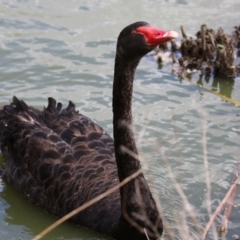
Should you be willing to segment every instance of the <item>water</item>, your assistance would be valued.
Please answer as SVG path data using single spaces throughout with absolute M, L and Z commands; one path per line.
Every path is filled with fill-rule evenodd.
M 46 104 L 46 98 L 52 96 L 66 105 L 69 99 L 73 100 L 79 110 L 102 126 L 111 134 L 112 130 L 111 91 L 116 39 L 120 30 L 127 25 L 138 20 L 144 20 L 156 26 L 171 30 L 178 30 L 180 23 L 184 25 L 187 32 L 193 35 L 201 24 L 205 23 L 215 29 L 222 26 L 226 32 L 232 32 L 233 26 L 238 25 L 240 4 L 238 0 L 201 0 L 196 1 L 182 0 L 174 0 L 103 1 L 99 0 L 87 1 L 75 1 L 51 0 L 42 2 L 37 0 L 0 1 L 0 106 L 9 103 L 12 95 L 16 95 L 39 109 Z M 198 239 L 199 231 L 208 223 L 206 175 L 203 150 L 206 142 L 206 154 L 208 161 L 208 170 L 211 186 L 211 206 L 214 211 L 234 181 L 240 155 L 239 147 L 240 137 L 239 117 L 240 109 L 216 96 L 186 81 L 179 81 L 174 75 L 169 73 L 169 65 L 159 70 L 153 57 L 149 55 L 144 58 L 139 65 L 134 86 L 133 106 L 134 124 L 140 153 L 147 165 L 146 176 L 155 193 L 156 198 L 160 200 L 166 222 L 174 235 L 173 239 L 181 238 L 181 227 L 185 219 L 182 199 L 176 189 L 171 178 L 170 169 L 193 208 L 192 212 L 197 215 L 197 224 L 187 216 L 185 226 L 189 226 L 189 232 L 193 239 Z M 16 190 L 4 181 L 0 180 L 0 239 L 30 239 L 57 219 L 25 201 Z M 93 232 L 65 223 L 48 235 L 45 239 L 108 239 Z M 207 88 L 212 88 L 233 99 L 240 101 L 240 77 L 234 80 L 212 79 L 208 80 L 201 80 Z M 226 238 L 231 239 L 240 234 L 240 208 L 234 206 Z M 236 205 L 240 201 L 238 192 L 235 199 Z M 216 225 L 220 222 L 221 214 L 216 219 Z M 207 239 L 213 239 L 213 235 L 209 234 Z M 169 234 L 165 234 L 165 239 L 170 239 Z M 193 79 L 197 82 L 198 76 L 194 75 Z

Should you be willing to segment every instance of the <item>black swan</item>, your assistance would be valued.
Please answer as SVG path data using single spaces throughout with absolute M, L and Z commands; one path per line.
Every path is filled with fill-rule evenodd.
M 130 152 L 138 154 L 131 128 L 132 120 L 131 102 L 134 76 L 136 68 L 141 58 L 161 43 L 168 41 L 176 37 L 177 33 L 172 31 L 168 32 L 152 27 L 147 22 L 136 22 L 123 29 L 118 38 L 116 53 L 113 89 L 113 112 L 114 140 L 99 126 L 90 119 L 78 113 L 75 109 L 75 105 L 70 101 L 67 108 L 63 108 L 61 103 L 57 103 L 53 98 L 48 98 L 48 106 L 41 111 L 29 106 L 25 102 L 14 97 L 11 104 L 4 106 L 0 113 L 0 147 L 5 160 L 3 170 L 3 177 L 9 182 L 30 202 L 54 215 L 62 216 L 111 188 L 141 168 L 140 163 Z M 162 220 L 144 176 L 142 173 L 118 190 L 71 218 L 72 222 L 121 240 L 146 240 L 148 235 L 149 239 L 156 239 L 161 236 L 163 229 Z M 129 151 L 123 151 L 123 146 Z

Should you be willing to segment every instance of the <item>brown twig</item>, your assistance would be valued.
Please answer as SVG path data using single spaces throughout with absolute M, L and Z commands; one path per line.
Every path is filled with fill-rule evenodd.
M 234 187 L 230 196 L 229 197 L 225 206 L 224 216 L 223 216 L 221 225 L 219 229 L 220 232 L 226 232 L 228 227 L 228 224 L 232 209 L 235 196 L 237 190 L 237 186 L 236 184 L 232 187 Z
M 185 38 L 186 40 L 187 36 L 183 25 L 180 26 L 180 27 L 183 38 Z
M 201 28 L 201 35 L 203 48 L 204 52 L 206 49 L 206 41 L 205 37 L 206 33 L 206 25 L 202 25 Z
M 210 38 L 211 43 L 214 48 L 216 47 L 213 35 L 209 32 L 208 33 L 208 34 Z
M 173 63 L 177 63 L 177 60 L 174 53 L 172 52 L 170 56 L 171 56 Z
M 207 210 L 210 218 L 211 214 L 212 216 L 211 203 L 211 186 L 209 170 L 208 156 L 207 147 L 207 120 L 206 112 L 202 110 L 201 112 L 203 121 L 202 132 L 202 138 L 203 152 L 204 170 L 205 170 L 206 186 L 207 191 L 206 194 Z M 214 225 L 213 230 L 214 239 L 217 239 L 217 231 Z
M 237 190 L 236 189 L 237 186 L 240 182 L 240 175 L 239 175 L 227 193 L 222 201 L 217 208 L 214 213 L 211 217 L 207 225 L 206 226 L 204 231 L 201 237 L 201 240 L 203 240 L 207 237 L 206 236 L 212 225 L 214 220 L 217 216 L 221 210 L 227 202 L 233 193 L 233 192 Z

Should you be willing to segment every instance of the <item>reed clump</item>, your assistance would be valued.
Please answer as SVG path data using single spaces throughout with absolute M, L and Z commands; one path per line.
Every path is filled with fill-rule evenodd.
M 216 77 L 218 76 L 231 78 L 237 76 L 235 75 L 240 74 L 240 63 L 235 64 L 235 60 L 240 57 L 240 25 L 234 27 L 235 31 L 231 34 L 225 33 L 221 26 L 216 32 L 212 28 L 208 28 L 206 24 L 203 24 L 194 36 L 189 36 L 187 35 L 183 26 L 180 26 L 182 37 L 181 41 L 179 45 L 175 42 L 171 40 L 171 55 L 173 63 L 179 63 L 178 74 L 180 77 L 184 77 L 187 74 L 199 70 L 206 76 L 214 75 Z M 168 50 L 167 44 L 159 46 L 160 53 L 157 61 L 161 62 L 161 52 Z M 181 57 L 176 58 L 177 55 Z M 175 54 L 178 52 L 179 54 Z

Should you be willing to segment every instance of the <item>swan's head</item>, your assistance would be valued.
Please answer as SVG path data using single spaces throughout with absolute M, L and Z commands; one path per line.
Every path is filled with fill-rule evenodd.
M 120 33 L 117 44 L 117 53 L 124 57 L 126 59 L 139 59 L 155 48 L 160 44 L 171 40 L 178 37 L 178 33 L 174 31 L 167 31 L 156 28 L 151 26 L 145 22 L 136 22 L 124 28 Z

